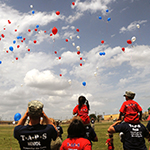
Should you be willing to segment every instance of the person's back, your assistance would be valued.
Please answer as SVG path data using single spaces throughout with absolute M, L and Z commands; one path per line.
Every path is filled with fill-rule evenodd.
M 117 126 L 117 122 L 115 123 L 109 127 L 108 132 L 111 133 L 119 132 L 123 132 L 124 134 L 123 146 L 124 150 L 147 150 L 145 143 L 145 139 L 144 138 L 149 136 L 149 133 L 144 125 L 140 123 L 136 124 L 127 123 L 125 122 L 118 125 Z
M 135 101 L 133 99 L 135 95 L 136 94 L 130 91 L 126 91 L 126 94 L 124 95 L 126 99 L 126 100 L 122 105 L 119 111 L 120 111 L 120 114 L 119 119 L 121 119 L 121 117 L 124 113 L 124 121 L 130 123 L 135 123 L 133 124 L 139 123 L 139 119 L 140 121 L 142 117 L 142 109 L 139 104 Z M 140 112 L 140 117 L 139 115 Z
M 85 124 L 89 124 L 90 123 L 90 119 L 88 115 L 89 111 L 89 107 L 88 100 L 85 100 L 87 99 L 83 96 L 80 96 L 78 99 L 79 105 L 76 106 L 73 110 L 73 115 L 77 114 L 77 116 L 79 116 L 82 120 L 84 125 Z M 86 101 L 86 105 L 84 104 Z
M 14 132 L 14 136 L 19 142 L 21 150 L 31 149 L 36 150 L 36 148 L 39 148 L 45 150 L 50 150 L 50 143 L 52 138 L 55 139 L 54 136 L 57 135 L 57 134 L 53 126 L 51 125 L 42 125 L 39 124 L 31 126 L 29 125 L 25 126 L 21 126 L 21 125 L 15 127 Z

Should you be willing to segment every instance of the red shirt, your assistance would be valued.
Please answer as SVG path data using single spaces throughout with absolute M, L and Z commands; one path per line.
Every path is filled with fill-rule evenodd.
M 133 100 L 129 100 L 125 101 L 122 105 L 120 109 L 120 112 L 125 113 L 124 120 L 126 122 L 131 123 L 135 123 L 133 124 L 139 123 L 139 120 L 138 113 L 142 111 L 142 109 L 138 103 Z
M 73 139 L 67 138 L 68 139 L 64 140 L 60 148 L 60 150 L 92 150 L 91 144 L 90 141 L 84 138 L 71 138 Z
M 108 150 L 114 150 L 114 147 L 112 142 L 111 144 L 111 139 L 107 139 L 106 142 L 107 144 L 108 142 Z
M 84 104 L 82 105 L 80 111 L 78 107 L 80 106 L 78 104 L 73 110 L 73 112 L 77 114 L 77 116 L 80 116 L 81 120 L 82 118 L 83 124 L 89 124 L 90 123 L 90 119 L 88 115 L 88 109 L 86 105 Z

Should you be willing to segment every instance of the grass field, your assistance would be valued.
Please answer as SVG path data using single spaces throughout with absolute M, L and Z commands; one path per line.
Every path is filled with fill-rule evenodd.
M 14 139 L 13 134 L 13 130 L 15 126 L 11 125 L 0 125 L 0 150 L 20 150 L 19 145 L 16 139 Z M 107 141 L 108 136 L 106 136 L 108 127 L 113 123 L 111 122 L 108 122 L 104 123 L 96 123 L 95 126 L 95 131 L 98 137 L 98 142 L 93 142 L 92 150 L 107 150 L 107 146 L 105 145 L 106 139 Z M 120 141 L 118 133 L 117 133 L 115 134 L 114 135 L 114 145 L 116 150 L 123 150 L 122 147 L 122 143 Z M 68 125 L 62 125 L 64 133 L 63 136 L 63 140 L 65 140 L 67 136 L 67 131 Z M 149 147 L 149 143 L 148 143 L 147 139 L 145 139 L 147 148 Z M 143 122 L 144 125 L 148 124 L 146 123 L 148 122 Z

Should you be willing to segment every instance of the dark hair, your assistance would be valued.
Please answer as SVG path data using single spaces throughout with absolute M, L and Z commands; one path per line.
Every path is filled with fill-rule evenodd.
M 68 136 L 69 138 L 80 137 L 85 137 L 86 133 L 85 127 L 82 122 L 81 120 L 75 119 L 74 119 L 69 126 L 67 132 L 68 132 Z
M 80 96 L 78 99 L 79 103 L 79 110 L 80 110 L 82 106 L 86 101 L 86 105 L 88 109 L 89 111 L 90 109 L 90 107 L 88 101 L 84 96 Z

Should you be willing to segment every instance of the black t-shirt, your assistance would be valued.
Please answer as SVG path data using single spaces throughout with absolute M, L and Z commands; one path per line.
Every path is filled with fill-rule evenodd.
M 57 132 L 53 126 L 51 125 L 44 125 L 36 124 L 38 125 L 29 126 L 31 125 L 24 126 L 20 125 L 15 127 L 14 132 L 14 136 L 18 141 L 20 145 L 21 150 L 50 150 L 50 145 L 51 139 L 56 140 L 57 136 Z
M 62 127 L 58 125 L 57 127 L 56 127 L 59 133 L 59 137 L 62 138 L 63 131 Z
M 139 123 L 140 124 L 132 124 L 124 122 L 124 123 L 114 126 L 115 131 L 118 132 L 123 132 L 124 134 L 123 148 L 128 150 L 147 150 L 145 143 L 145 141 L 144 137 L 147 137 L 149 134 L 146 128 L 143 124 Z

